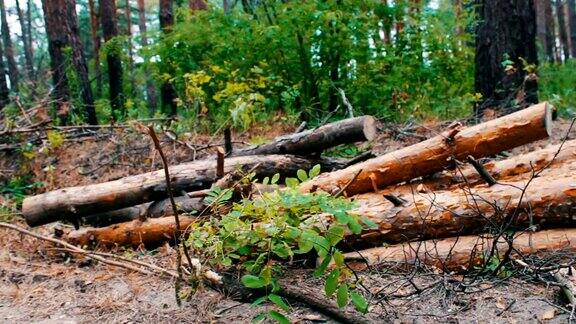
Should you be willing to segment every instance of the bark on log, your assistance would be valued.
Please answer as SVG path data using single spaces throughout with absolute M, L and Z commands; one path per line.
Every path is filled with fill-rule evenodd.
M 376 119 L 371 116 L 362 116 L 343 120 L 325 125 L 315 129 L 287 135 L 276 138 L 273 142 L 260 145 L 232 151 L 231 156 L 259 155 L 272 154 L 286 154 L 309 155 L 322 152 L 324 150 L 342 144 L 353 143 L 366 140 L 370 141 L 376 138 L 378 132 Z
M 576 224 L 576 163 L 561 166 L 549 175 L 535 178 L 526 187 L 527 180 L 498 184 L 489 187 L 482 185 L 477 187 L 427 193 L 402 193 L 398 196 L 406 202 L 403 206 L 396 206 L 382 196 L 382 192 L 365 194 L 355 197 L 359 207 L 351 212 L 367 218 L 378 224 L 378 229 L 366 230 L 359 236 L 351 236 L 347 238 L 350 244 L 358 246 L 380 245 L 384 243 L 395 243 L 407 241 L 481 233 L 488 225 L 499 226 L 505 218 L 515 225 L 521 225 L 524 230 L 529 223 L 545 227 L 562 224 Z
M 449 159 L 465 160 L 468 155 L 478 158 L 493 155 L 505 150 L 541 139 L 546 138 L 551 134 L 552 121 L 555 109 L 547 103 L 542 103 L 506 116 L 471 127 L 460 129 L 455 127 L 438 136 L 422 142 L 349 167 L 338 171 L 321 175 L 301 185 L 301 192 L 312 192 L 316 190 L 331 192 L 337 191 L 349 183 L 361 169 L 360 175 L 346 188 L 346 194 L 350 196 L 360 193 L 372 191 L 374 187 L 380 188 L 384 187 L 441 171 L 454 162 Z
M 23 203 L 22 212 L 29 226 L 37 226 L 60 220 L 75 219 L 96 213 L 119 209 L 148 202 L 161 200 L 167 197 L 165 180 L 163 169 L 153 172 L 132 176 L 109 182 L 84 186 L 65 188 L 26 198 Z M 315 164 L 320 163 L 323 170 L 329 170 L 342 166 L 346 162 L 330 159 L 315 159 L 286 155 L 268 155 L 260 156 L 233 157 L 226 160 L 225 172 L 230 172 L 240 168 L 246 171 L 253 170 L 258 177 L 271 176 L 278 172 L 286 176 L 295 174 L 298 169 L 311 169 Z M 170 167 L 173 188 L 174 192 L 191 191 L 207 188 L 216 180 L 216 160 L 200 160 Z
M 153 248 L 158 246 L 165 242 L 173 241 L 176 228 L 174 217 L 160 217 L 162 218 L 148 219 L 145 221 L 135 220 L 102 228 L 86 228 L 70 232 L 66 235 L 65 240 L 70 243 L 79 246 L 105 247 L 109 248 L 117 246 L 130 246 L 135 248 L 141 246 L 148 248 Z M 184 232 L 193 222 L 195 218 L 180 216 L 180 223 L 181 231 Z
M 368 266 L 387 265 L 397 265 L 401 267 L 421 265 L 432 266 L 447 272 L 464 272 L 482 264 L 485 260 L 485 256 L 491 254 L 495 236 L 483 235 L 485 236 L 470 236 L 454 237 L 438 240 L 432 240 L 406 243 L 390 246 L 373 248 L 344 254 L 347 264 L 356 270 L 362 270 Z M 513 245 L 514 251 L 511 256 L 525 256 L 548 252 L 576 252 L 576 229 L 556 229 L 537 232 L 520 232 L 514 236 Z M 502 257 L 510 247 L 505 239 L 501 237 L 497 241 L 493 256 Z
M 113 224 L 131 221 L 138 219 L 155 218 L 173 215 L 173 210 L 169 199 L 165 199 L 160 201 L 147 203 L 112 211 L 104 212 L 84 217 L 82 223 L 88 225 L 96 227 L 101 227 Z M 206 206 L 206 204 L 202 202 L 202 199 L 196 198 L 191 198 L 184 196 L 174 198 L 178 208 L 179 212 L 188 213 L 195 211 L 202 211 Z

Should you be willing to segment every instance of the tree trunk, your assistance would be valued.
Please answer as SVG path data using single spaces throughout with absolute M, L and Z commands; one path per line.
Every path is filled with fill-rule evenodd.
M 189 0 L 189 9 L 194 10 L 192 11 L 199 10 L 206 10 L 207 8 L 207 4 L 203 1 L 205 0 Z
M 126 116 L 126 112 L 125 108 L 122 88 L 123 84 L 122 79 L 123 76 L 122 65 L 119 53 L 120 49 L 113 48 L 108 51 L 106 58 L 108 67 L 109 96 L 112 109 L 112 119 L 122 118 Z M 108 42 L 119 34 L 118 30 L 116 14 L 116 7 L 115 0 L 99 0 L 100 18 L 104 40 Z
M 170 81 L 163 81 L 163 83 L 161 86 L 161 103 L 162 111 L 168 113 L 172 116 L 177 116 L 177 106 L 175 101 L 176 97 L 175 89 Z M 173 4 L 172 0 L 160 0 L 160 8 L 159 13 L 160 27 L 164 33 L 169 33 L 174 23 L 173 8 Z
M 169 199 L 165 199 L 160 201 L 138 205 L 121 209 L 96 214 L 84 217 L 82 223 L 97 227 L 108 226 L 108 225 L 126 222 L 138 219 L 155 218 L 166 216 L 173 216 L 173 210 Z M 206 206 L 202 199 L 196 198 L 189 198 L 184 196 L 174 198 L 179 211 L 184 213 L 201 212 Z
M 23 204 L 22 211 L 27 222 L 31 226 L 38 226 L 59 220 L 74 219 L 100 212 L 108 211 L 163 199 L 167 197 L 165 180 L 163 169 L 153 172 L 132 176 L 109 182 L 84 186 L 65 188 L 26 198 Z M 324 170 L 342 166 L 344 162 L 324 159 L 310 159 L 287 155 L 269 155 L 265 156 L 255 156 L 237 157 L 226 159 L 225 171 L 230 172 L 240 168 L 247 172 L 253 168 L 258 177 L 272 176 L 277 173 L 287 176 L 296 174 L 298 169 L 310 169 L 317 163 L 321 164 Z M 191 191 L 207 188 L 216 180 L 216 160 L 201 160 L 170 167 L 170 172 L 174 192 Z
M 98 33 L 99 27 L 98 15 L 95 6 L 94 0 L 88 0 L 90 18 L 91 28 L 91 34 L 94 51 L 94 71 L 96 79 L 96 94 L 99 98 L 102 94 L 102 86 L 103 88 L 102 79 L 102 75 L 100 63 L 100 55 L 101 39 Z
M 125 0 L 125 13 L 126 17 L 127 25 L 126 33 L 128 37 L 128 48 L 129 68 L 129 72 L 131 88 L 131 94 L 132 98 L 135 98 L 137 93 L 136 84 L 134 73 L 134 60 L 133 56 L 132 33 L 132 23 L 131 12 L 132 8 L 131 7 L 130 0 Z
M 147 31 L 145 11 L 145 5 L 144 0 L 137 0 L 137 4 L 139 17 L 139 27 L 141 38 L 141 44 L 144 49 L 148 46 Z M 156 89 L 153 82 L 152 83 L 152 78 L 147 77 L 146 80 L 146 88 L 148 103 L 150 111 L 150 115 L 153 116 L 157 108 L 157 98 Z M 148 66 L 150 61 L 146 61 L 145 64 L 147 75 L 149 75 Z
M 560 56 L 562 61 L 565 61 L 570 58 L 569 42 L 565 16 L 564 4 L 564 0 L 556 0 L 556 12 L 558 20 L 558 26 L 560 46 L 562 52 Z
M 23 11 L 20 5 L 19 0 L 16 0 L 16 7 L 19 21 L 21 28 L 21 34 L 22 44 L 24 51 L 27 76 L 29 80 L 33 80 L 34 76 L 34 69 L 32 51 L 31 46 L 30 48 L 31 43 L 28 39 L 28 35 L 26 19 L 25 19 Z
M 4 51 L 2 43 L 0 39 L 0 111 L 10 102 L 9 93 L 9 91 L 6 79 L 7 75 L 6 74 L 6 70 L 4 62 Z
M 355 270 L 362 270 L 368 266 L 388 265 L 392 266 L 409 267 L 419 265 L 432 266 L 447 272 L 463 273 L 476 267 L 481 266 L 486 262 L 486 255 L 492 255 L 496 257 L 503 257 L 509 249 L 509 243 L 502 237 L 498 238 L 494 247 L 495 237 L 488 235 L 481 235 L 477 236 L 464 236 L 434 240 L 411 242 L 390 246 L 373 248 L 344 254 L 346 263 Z M 556 229 L 537 232 L 521 232 L 514 235 L 512 256 L 520 258 L 545 252 L 576 252 L 576 229 L 570 229 Z
M 543 55 L 548 62 L 555 62 L 555 57 L 554 52 L 555 42 L 554 19 L 552 15 L 552 5 L 551 0 L 535 0 L 536 11 L 537 27 L 537 36 L 540 43 Z
M 529 64 L 537 64 L 536 33 L 536 20 L 533 0 L 513 0 L 509 1 L 489 0 L 476 0 L 477 15 L 479 20 L 476 31 L 475 86 L 476 91 L 482 95 L 482 101 L 475 109 L 476 115 L 482 115 L 486 108 L 495 108 L 503 112 L 513 111 L 538 102 L 536 77 L 530 78 L 525 82 L 527 74 L 524 69 L 523 59 Z M 502 62 L 510 62 L 504 68 Z
M 542 103 L 503 117 L 470 127 L 461 129 L 456 127 L 450 129 L 440 135 L 419 143 L 369 160 L 338 171 L 321 175 L 301 185 L 301 191 L 306 192 L 321 190 L 328 192 L 338 191 L 347 186 L 345 193 L 350 196 L 395 184 L 438 172 L 454 164 L 453 159 L 464 160 L 470 155 L 476 158 L 488 156 L 525 144 L 548 137 L 551 133 L 552 120 L 555 109 L 547 103 Z
M 397 196 L 404 204 L 396 206 L 383 197 L 381 192 L 365 194 L 354 197 L 359 207 L 351 212 L 378 224 L 378 229 L 367 229 L 359 236 L 347 235 L 347 242 L 353 246 L 373 246 L 416 240 L 448 237 L 485 232 L 490 229 L 498 231 L 503 224 L 511 223 L 509 230 L 523 230 L 531 226 L 549 227 L 553 225 L 574 225 L 576 221 L 573 216 L 576 209 L 576 189 L 574 185 L 576 178 L 576 163 L 560 167 L 547 175 L 533 179 L 528 186 L 525 180 L 515 181 L 498 184 L 489 187 L 485 186 L 472 187 L 465 190 L 440 191 L 425 193 L 405 193 Z
M 88 123 L 93 124 L 97 124 L 93 98 L 88 76 L 88 71 L 84 56 L 81 42 L 79 36 L 79 31 L 76 13 L 76 5 L 74 0 L 43 0 L 44 17 L 49 43 L 49 51 L 51 59 L 52 76 L 54 86 L 53 97 L 56 101 L 58 114 L 64 124 L 67 122 L 68 115 L 71 108 L 69 103 L 70 99 L 70 94 L 68 86 L 67 69 L 70 59 L 73 67 L 77 74 L 80 85 L 81 94 L 85 107 L 85 113 Z M 69 57 L 66 53 L 66 48 L 71 48 L 72 51 Z
M 6 59 L 8 67 L 8 71 L 10 82 L 10 89 L 14 92 L 18 92 L 19 73 L 17 65 L 14 54 L 15 55 L 13 46 L 10 34 L 10 31 L 7 19 L 7 14 L 4 0 L 0 0 L 0 10 L 1 30 L 3 38 L 4 46 L 4 52 Z
M 576 0 L 567 0 L 568 12 L 568 16 L 569 28 L 570 32 L 571 56 L 576 59 Z
M 265 154 L 286 154 L 309 155 L 319 153 L 326 149 L 342 144 L 353 143 L 368 140 L 370 141 L 375 139 L 378 131 L 377 126 L 377 120 L 371 116 L 363 116 L 344 120 L 337 122 L 328 124 L 313 130 L 308 130 L 294 134 L 278 137 L 270 143 L 246 148 L 232 152 L 232 156 L 260 155 Z
M 87 228 L 70 232 L 66 235 L 65 240 L 72 244 L 79 246 L 107 247 L 109 248 L 117 246 L 130 246 L 136 248 L 142 246 L 149 248 L 159 247 L 163 242 L 169 242 L 173 240 L 176 227 L 174 217 L 161 217 L 163 218 L 148 219 L 144 222 L 137 220 L 113 225 L 109 227 L 99 228 Z M 194 218 L 184 216 L 180 216 L 180 229 L 183 233 L 194 221 Z

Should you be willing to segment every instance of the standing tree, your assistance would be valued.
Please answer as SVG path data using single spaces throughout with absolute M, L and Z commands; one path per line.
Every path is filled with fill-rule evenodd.
M 34 76 L 33 54 L 32 53 L 31 43 L 28 38 L 29 33 L 27 29 L 28 25 L 23 12 L 20 5 L 19 0 L 16 0 L 17 13 L 21 28 L 21 36 L 23 45 L 25 60 L 27 75 L 29 80 L 33 80 Z
M 8 66 L 8 70 L 10 82 L 10 87 L 13 92 L 18 92 L 19 73 L 14 55 L 14 50 L 11 39 L 9 26 L 7 18 L 7 14 L 4 0 L 0 0 L 0 8 L 1 30 L 3 40 L 4 44 L 4 52 L 7 62 Z
M 130 0 L 125 0 L 125 4 L 126 30 L 126 34 L 128 38 L 128 45 L 129 73 L 131 88 L 131 96 L 134 97 L 136 96 L 136 82 L 134 74 L 134 60 L 133 55 L 132 32 L 132 23 L 131 12 L 132 8 L 131 5 Z
M 482 100 L 475 108 L 476 115 L 481 115 L 486 108 L 494 108 L 502 112 L 507 112 L 538 102 L 536 78 L 533 71 L 537 62 L 536 35 L 536 21 L 534 4 L 533 0 L 513 0 L 509 1 L 489 0 L 476 0 L 476 8 L 479 23 L 476 28 L 475 88 L 482 96 Z
M 94 70 L 96 79 L 96 94 L 99 98 L 101 96 L 102 86 L 102 77 L 100 63 L 100 55 L 101 39 L 99 33 L 99 26 L 98 15 L 95 6 L 94 0 L 89 0 L 88 2 L 90 18 L 91 32 L 93 47 Z
M 568 16 L 569 28 L 570 32 L 571 56 L 576 59 L 576 0 L 569 0 L 567 1 L 568 11 Z
M 148 46 L 147 31 L 145 9 L 145 5 L 144 0 L 137 0 L 137 5 L 139 17 L 139 28 L 141 36 L 141 45 L 144 49 Z M 157 106 L 157 101 L 156 88 L 155 88 L 151 78 L 147 77 L 146 80 L 146 88 L 148 103 L 151 114 L 152 116 L 156 110 Z M 144 66 L 147 68 L 149 63 L 150 62 L 146 61 Z M 146 75 L 150 75 L 147 72 Z
M 4 61 L 4 51 L 2 45 L 0 41 L 0 110 L 2 110 L 9 102 L 9 90 L 7 84 L 6 77 L 6 73 Z
M 207 8 L 207 4 L 203 1 L 205 0 L 189 0 L 189 8 L 192 10 L 206 10 Z
M 71 98 L 67 72 L 69 65 L 76 72 L 78 85 L 80 91 L 80 95 L 85 106 L 84 113 L 86 119 L 89 124 L 97 124 L 93 95 L 91 89 L 88 75 L 88 71 L 79 34 L 78 20 L 76 12 L 76 5 L 75 0 L 42 0 L 44 14 L 46 33 L 47 31 L 49 52 L 51 59 L 51 66 L 54 89 L 53 93 L 53 97 L 57 104 L 57 112 L 63 123 L 67 123 L 71 106 L 70 102 Z
M 564 5 L 564 1 L 560 0 L 556 0 L 556 12 L 558 20 L 558 26 L 560 45 L 562 52 L 559 59 L 566 61 L 570 56 L 569 43 L 567 31 L 566 27 L 566 23 Z
M 175 116 L 177 113 L 177 106 L 175 101 L 176 97 L 176 94 L 173 86 L 169 80 L 164 80 L 161 87 L 161 103 L 162 111 L 164 112 L 168 111 L 171 116 Z M 174 23 L 173 8 L 173 4 L 172 0 L 160 0 L 160 9 L 159 13 L 160 27 L 164 33 L 169 33 Z
M 112 45 L 107 48 L 106 56 L 108 68 L 109 95 L 112 108 L 112 118 L 115 122 L 118 113 L 123 118 L 126 114 L 122 90 L 122 65 L 120 57 L 119 49 Z M 100 19 L 102 27 L 103 35 L 105 41 L 110 42 L 114 37 L 118 36 L 118 29 L 116 15 L 116 7 L 115 0 L 99 0 L 100 14 Z
M 547 61 L 554 62 L 555 58 L 555 30 L 554 18 L 552 14 L 552 4 L 551 0 L 535 0 L 536 9 L 537 17 L 537 33 L 538 39 L 541 45 L 543 53 Z

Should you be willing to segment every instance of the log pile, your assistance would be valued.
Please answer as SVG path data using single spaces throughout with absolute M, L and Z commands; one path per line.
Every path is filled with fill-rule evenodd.
M 479 265 L 489 252 L 495 257 L 531 254 L 560 249 L 576 251 L 576 231 L 572 228 L 576 223 L 576 139 L 526 153 L 501 159 L 494 156 L 513 148 L 547 138 L 552 134 L 555 109 L 547 103 L 542 103 L 506 116 L 469 127 L 453 124 L 440 134 L 417 144 L 351 165 L 345 162 L 320 157 L 321 151 L 339 144 L 375 139 L 377 132 L 376 120 L 368 116 L 350 119 L 311 130 L 278 138 L 269 144 L 229 151 L 225 160 L 225 173 L 229 174 L 240 168 L 254 172 L 260 177 L 270 176 L 279 171 L 284 176 L 292 175 L 299 169 L 308 169 L 320 162 L 326 172 L 300 185 L 299 192 L 306 194 L 322 191 L 335 195 L 340 193 L 358 203 L 352 213 L 375 223 L 378 228 L 366 229 L 359 235 L 346 233 L 342 249 L 349 249 L 345 259 L 356 268 L 391 263 L 432 266 L 447 271 L 462 271 Z M 60 220 L 83 219 L 89 223 L 114 225 L 98 228 L 84 228 L 68 233 L 65 239 L 74 244 L 112 247 L 118 245 L 151 247 L 172 239 L 176 226 L 173 217 L 148 218 L 168 215 L 166 186 L 160 170 L 111 182 L 57 190 L 25 199 L 23 206 L 24 217 L 31 227 Z M 194 192 L 178 198 L 179 206 L 183 211 L 203 211 L 206 207 L 202 191 L 218 180 L 215 160 L 204 160 L 170 167 L 174 192 Z M 195 217 L 181 217 L 181 229 L 184 233 Z M 326 223 L 333 221 L 329 215 L 320 215 Z

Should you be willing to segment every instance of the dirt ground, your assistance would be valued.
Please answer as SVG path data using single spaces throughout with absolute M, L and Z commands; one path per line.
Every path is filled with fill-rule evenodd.
M 71 256 L 44 242 L 0 228 L 0 322 L 5 323 L 146 323 L 150 322 L 173 323 L 179 322 L 202 323 L 249 323 L 257 314 L 273 306 L 255 306 L 237 302 L 218 292 L 206 289 L 195 292 L 183 290 L 186 298 L 181 307 L 176 304 L 174 283 L 171 279 L 149 276 Z M 370 293 L 370 311 L 366 321 L 377 323 L 440 323 L 475 322 L 506 323 L 567 323 L 570 316 L 570 311 L 559 287 L 545 275 L 537 277 L 520 267 L 509 266 L 513 276 L 509 278 L 481 278 L 477 280 L 454 275 L 435 273 L 434 269 L 422 269 L 408 273 L 392 268 L 380 268 L 361 273 L 362 281 Z M 40 156 L 25 164 L 20 164 L 6 154 L 0 156 L 0 168 L 5 174 L 25 170 L 48 185 L 45 190 L 61 187 L 106 181 L 160 167 L 148 138 L 139 133 L 119 131 L 99 138 L 70 142 L 46 156 Z M 438 123 L 430 123 L 408 129 L 387 127 L 380 139 L 373 143 L 373 150 L 379 154 L 413 143 L 438 132 L 442 125 Z M 170 246 L 164 246 L 152 251 L 114 251 L 127 257 L 152 263 L 167 268 L 175 268 L 175 252 Z M 303 304 L 290 300 L 293 310 L 289 316 L 292 322 L 304 323 L 336 321 Z M 164 138 L 164 144 L 173 164 L 191 160 L 193 156 L 190 148 Z M 301 285 L 322 291 L 322 283 L 303 270 L 296 269 L 285 272 L 287 277 L 297 278 Z M 246 134 L 237 134 L 237 140 L 247 142 L 257 134 L 266 134 L 271 137 L 291 131 L 289 126 L 269 127 L 254 130 Z M 539 142 L 517 149 L 513 153 L 534 149 L 562 139 L 569 121 L 560 121 L 553 139 Z M 55 229 L 70 226 L 56 223 L 33 230 L 46 235 L 52 235 Z M 194 138 L 198 148 L 214 143 L 217 139 L 207 136 Z M 196 152 L 197 157 L 211 153 L 208 148 Z M 47 172 L 47 166 L 53 166 L 55 172 Z M 576 138 L 575 130 L 569 138 Z

